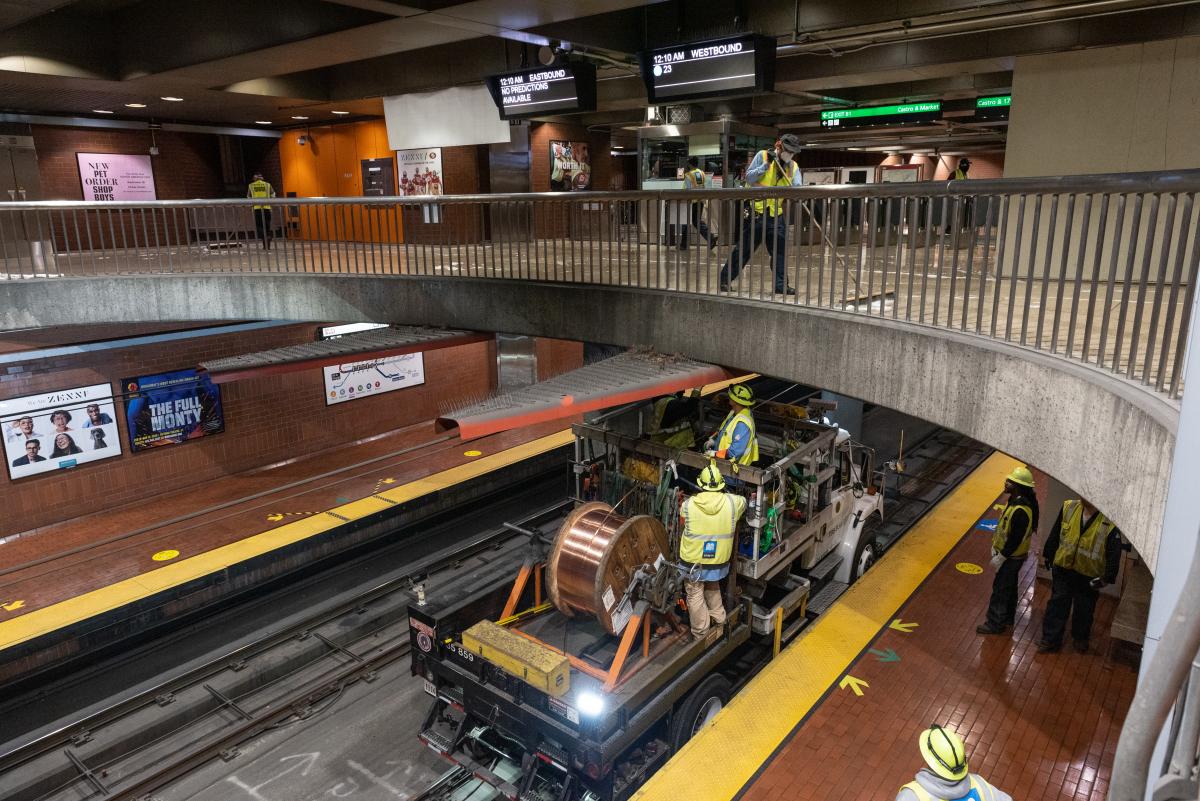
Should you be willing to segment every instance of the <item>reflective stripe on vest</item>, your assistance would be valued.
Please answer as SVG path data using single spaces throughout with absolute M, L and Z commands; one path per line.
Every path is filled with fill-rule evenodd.
M 992 538 L 992 548 L 998 552 L 1002 551 L 1007 542 L 1010 531 L 1013 513 L 1019 509 L 1026 513 L 1029 523 L 1017 548 L 1009 558 L 1021 558 L 1027 555 L 1031 543 L 1033 523 L 1033 512 L 1031 507 L 1021 500 L 1008 503 L 1004 510 Z
M 756 461 L 759 455 L 755 424 L 752 414 L 745 408 L 740 408 L 728 414 L 717 433 L 717 444 L 716 449 L 718 453 L 726 452 L 732 443 L 737 423 L 741 422 L 749 428 L 749 441 L 746 449 L 737 460 L 739 464 L 748 465 Z
M 695 437 L 689 421 L 685 419 L 672 426 L 663 427 L 662 421 L 672 398 L 666 397 L 658 400 L 654 406 L 654 418 L 651 438 L 655 441 L 669 446 L 673 448 L 691 448 L 695 446 Z
M 770 159 L 768 151 L 764 150 L 759 153 L 769 164 L 768 169 L 757 182 L 755 186 L 772 187 L 782 186 L 787 187 L 792 186 L 792 181 L 798 169 L 794 159 L 785 168 L 789 174 L 783 176 L 776 167 L 774 159 Z M 753 207 L 756 214 L 763 214 L 767 209 L 772 217 L 778 216 L 782 211 L 782 200 L 777 198 L 766 200 L 754 200 Z
M 1060 530 L 1060 542 L 1052 563 L 1058 567 L 1074 571 L 1090 578 L 1098 578 L 1104 575 L 1106 567 L 1106 544 L 1109 533 L 1115 528 L 1114 524 L 1098 512 L 1086 530 L 1082 530 L 1082 503 L 1078 500 L 1067 500 L 1063 506 L 1063 520 Z
M 918 801 L 966 801 L 970 799 L 977 801 L 995 801 L 996 797 L 995 789 L 987 782 L 975 774 L 969 774 L 970 789 L 967 794 L 956 799 L 943 799 L 934 796 L 926 790 L 916 781 L 905 784 L 902 789 L 907 789 L 913 792 Z
M 740 497 L 729 493 L 705 492 L 686 500 L 682 510 L 685 525 L 680 542 L 680 559 L 691 564 L 710 565 L 722 565 L 730 560 L 733 550 L 733 544 L 739 512 Z M 704 495 L 722 496 L 723 509 L 714 514 L 704 513 L 697 500 Z
M 268 182 L 264 181 L 254 181 L 249 184 L 249 196 L 256 199 L 261 198 L 269 198 L 271 194 L 272 188 Z M 266 209 L 271 208 L 267 205 L 255 205 L 254 209 Z

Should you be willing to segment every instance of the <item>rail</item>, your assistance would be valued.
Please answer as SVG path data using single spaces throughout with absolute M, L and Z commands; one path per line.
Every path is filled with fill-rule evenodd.
M 299 198 L 93 203 L 58 201 L 0 204 L 0 279 L 171 273 L 246 272 L 440 276 L 614 285 L 758 300 L 902 321 L 995 339 L 1095 366 L 1175 399 L 1181 396 L 1183 355 L 1200 258 L 1197 245 L 1199 170 L 1162 173 L 767 189 L 349 198 Z

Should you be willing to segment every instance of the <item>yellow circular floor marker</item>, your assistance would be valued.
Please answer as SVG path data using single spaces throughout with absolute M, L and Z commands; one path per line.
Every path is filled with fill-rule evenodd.
M 970 575 L 976 575 L 983 572 L 983 568 L 977 564 L 966 562 L 960 562 L 955 565 L 956 569 L 961 572 Z
M 482 452 L 478 450 L 469 450 L 465 451 L 463 455 L 469 457 L 477 457 L 482 455 Z
M 168 561 L 179 556 L 180 552 L 178 550 L 168 549 L 154 553 L 151 558 L 155 561 Z

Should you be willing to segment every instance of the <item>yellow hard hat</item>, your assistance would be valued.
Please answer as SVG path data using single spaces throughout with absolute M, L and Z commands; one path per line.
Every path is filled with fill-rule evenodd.
M 698 480 L 698 486 L 702 489 L 712 491 L 719 491 L 725 489 L 726 484 L 722 475 L 714 463 L 711 463 L 701 471 Z
M 921 753 L 929 768 L 938 776 L 951 781 L 959 781 L 968 775 L 968 769 L 964 743 L 957 734 L 936 724 L 932 725 L 920 734 L 919 745 Z
M 1023 486 L 1033 488 L 1034 486 L 1034 480 L 1031 472 L 1026 466 L 1022 465 L 1017 467 L 1007 476 L 1007 480 Z
M 754 402 L 754 396 L 753 391 L 748 385 L 742 384 L 736 384 L 729 391 L 729 396 L 731 401 L 736 404 L 744 406 L 751 406 Z

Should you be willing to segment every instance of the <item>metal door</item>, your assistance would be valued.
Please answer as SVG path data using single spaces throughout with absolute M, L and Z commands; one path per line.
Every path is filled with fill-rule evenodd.
M 0 214 L 0 253 L 4 266 L 0 272 L 10 275 L 46 273 L 52 269 L 54 261 L 53 233 L 50 229 L 51 221 L 32 212 L 25 212 L 18 214 Z M 32 136 L 0 136 L 0 203 L 41 200 L 40 175 Z

